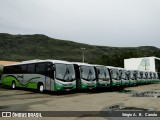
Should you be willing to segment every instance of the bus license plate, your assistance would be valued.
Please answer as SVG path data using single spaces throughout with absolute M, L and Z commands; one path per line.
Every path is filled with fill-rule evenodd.
M 66 89 L 66 91 L 70 91 L 70 89 Z

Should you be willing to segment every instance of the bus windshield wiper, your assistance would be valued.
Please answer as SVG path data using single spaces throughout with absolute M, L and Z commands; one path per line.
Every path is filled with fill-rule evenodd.
M 63 79 L 64 81 L 67 74 L 68 76 L 68 68 L 66 68 L 65 75 L 64 73 Z
M 91 78 L 92 74 L 92 73 L 90 69 L 89 68 L 89 72 L 87 77 L 88 81 L 90 79 L 91 81 L 92 76 Z
M 64 80 L 73 80 L 73 77 L 70 72 L 68 68 L 67 67 L 63 78 Z M 67 75 L 67 79 L 65 79 L 66 77 Z M 70 78 L 71 78 L 72 79 L 70 79 Z
M 68 68 L 68 78 L 70 78 L 70 80 L 73 80 L 73 77 L 70 71 L 69 70 Z

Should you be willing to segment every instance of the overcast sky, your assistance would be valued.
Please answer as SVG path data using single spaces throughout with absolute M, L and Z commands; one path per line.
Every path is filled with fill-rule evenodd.
M 0 33 L 23 34 L 44 34 L 50 37 L 90 44 L 94 45 L 113 46 L 125 47 L 138 46 L 146 46 L 144 45 L 152 46 L 156 46 L 160 48 L 160 0 L 0 0 Z

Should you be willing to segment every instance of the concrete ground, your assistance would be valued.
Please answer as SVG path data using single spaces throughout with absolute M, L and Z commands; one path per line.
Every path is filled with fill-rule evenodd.
M 97 92 L 93 91 L 89 91 L 79 92 L 77 93 L 71 92 L 67 94 L 59 93 L 61 94 L 47 92 L 43 94 L 34 92 L 30 90 L 19 89 L 17 90 L 13 90 L 6 88 L 2 88 L 0 85 L 0 111 L 103 111 L 105 107 L 111 106 L 117 104 L 124 104 L 125 107 L 140 107 L 145 109 L 150 108 L 154 109 L 156 111 L 160 111 L 160 98 L 156 97 L 132 97 L 132 95 L 130 92 L 126 93 L 128 91 L 137 92 L 135 91 L 142 92 L 147 91 L 151 91 L 151 90 L 160 92 L 160 84 L 149 84 L 151 85 L 146 85 L 131 87 L 127 87 L 122 90 L 114 91 L 110 91 L 98 90 Z M 91 114 L 89 117 L 83 115 L 80 117 L 77 116 L 73 117 L 63 117 L 62 113 L 62 117 L 58 117 L 36 118 L 29 118 L 31 119 L 35 119 L 37 120 L 42 119 L 63 120 L 61 119 L 82 120 L 104 120 L 109 119 L 115 120 L 119 118 L 92 117 L 91 118 Z M 23 118 L 13 118 L 11 119 L 14 120 L 18 120 Z M 150 118 L 151 119 L 156 120 L 160 119 L 160 118 Z M 12 118 L 4 118 L 2 119 L 9 120 Z M 134 118 L 124 118 L 128 120 L 133 119 Z M 136 120 L 141 119 L 139 120 L 143 120 L 140 118 L 136 118 Z M 148 120 L 149 118 L 144 118 L 144 120 Z M 22 119 L 27 119 L 28 120 L 28 118 L 24 118 Z

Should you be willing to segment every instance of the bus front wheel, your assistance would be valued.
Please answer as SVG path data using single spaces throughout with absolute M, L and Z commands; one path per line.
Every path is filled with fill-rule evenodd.
M 39 84 L 38 87 L 38 91 L 42 93 L 43 93 L 44 89 L 44 85 L 43 84 Z

